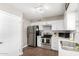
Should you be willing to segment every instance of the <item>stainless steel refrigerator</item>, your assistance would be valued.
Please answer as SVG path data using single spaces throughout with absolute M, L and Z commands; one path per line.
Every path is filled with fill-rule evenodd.
M 35 26 L 28 26 L 27 29 L 27 45 L 29 46 L 36 47 L 37 45 L 37 38 L 36 31 L 37 27 Z

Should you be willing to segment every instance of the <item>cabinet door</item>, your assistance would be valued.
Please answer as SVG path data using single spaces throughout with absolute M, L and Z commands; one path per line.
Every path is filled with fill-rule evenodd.
M 58 50 L 59 46 L 58 48 L 58 39 L 54 37 L 51 39 L 51 49 L 56 50 Z
M 39 30 L 43 30 L 43 25 L 39 25 Z
M 76 32 L 75 35 L 75 40 L 78 44 L 79 42 L 79 32 Z

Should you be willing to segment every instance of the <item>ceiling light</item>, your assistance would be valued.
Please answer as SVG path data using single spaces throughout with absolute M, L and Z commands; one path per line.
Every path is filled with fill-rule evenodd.
M 40 7 L 36 8 L 36 11 L 40 13 L 43 13 L 44 12 L 44 8 L 43 7 Z
M 43 4 L 39 4 L 41 5 L 37 5 L 37 6 L 33 8 L 34 13 L 37 15 L 39 15 L 40 19 L 40 22 L 43 18 L 43 13 L 44 13 L 49 9 L 47 5 Z
M 34 7 L 34 8 L 36 12 L 40 13 L 44 13 L 46 10 L 47 9 L 49 8 L 43 4 L 38 5 L 40 6 Z

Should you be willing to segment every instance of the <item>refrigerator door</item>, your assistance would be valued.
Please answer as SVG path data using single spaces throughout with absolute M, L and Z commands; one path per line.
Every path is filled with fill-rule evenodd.
M 27 42 L 28 46 L 31 46 L 36 47 L 36 27 L 34 26 L 29 26 L 27 29 Z
M 36 26 L 33 26 L 33 39 L 34 47 L 38 46 L 37 45 L 37 40 L 36 37 L 37 39 L 36 34 Z

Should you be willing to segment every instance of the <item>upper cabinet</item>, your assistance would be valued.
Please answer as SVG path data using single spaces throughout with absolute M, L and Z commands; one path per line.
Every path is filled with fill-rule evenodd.
M 52 25 L 43 25 L 43 30 L 52 30 Z
M 79 3 L 69 3 L 67 10 L 67 12 L 74 12 L 79 10 L 78 5 L 79 7 Z
M 76 13 L 74 12 L 66 12 L 64 18 L 65 30 L 75 30 L 76 28 Z
M 79 12 L 77 12 L 76 21 L 76 31 L 79 32 Z
M 52 24 L 52 30 L 64 30 L 64 21 L 62 20 L 55 20 L 57 21 L 53 21 Z
M 39 25 L 39 30 L 64 30 L 64 20 L 55 20 L 53 21 L 48 21 L 48 23 L 44 24 L 43 23 L 45 22 L 40 23 L 44 25 Z M 47 26 L 44 26 L 45 25 Z
M 39 30 L 52 30 L 52 25 L 46 24 L 48 25 L 39 25 Z
M 41 25 L 39 25 L 39 30 L 43 30 L 43 26 Z
M 64 18 L 65 30 L 77 30 L 77 27 L 79 27 L 78 24 L 78 22 L 77 22 L 79 18 L 78 19 L 79 7 L 78 9 L 79 4 L 77 3 L 70 3 L 66 11 L 65 10 Z

